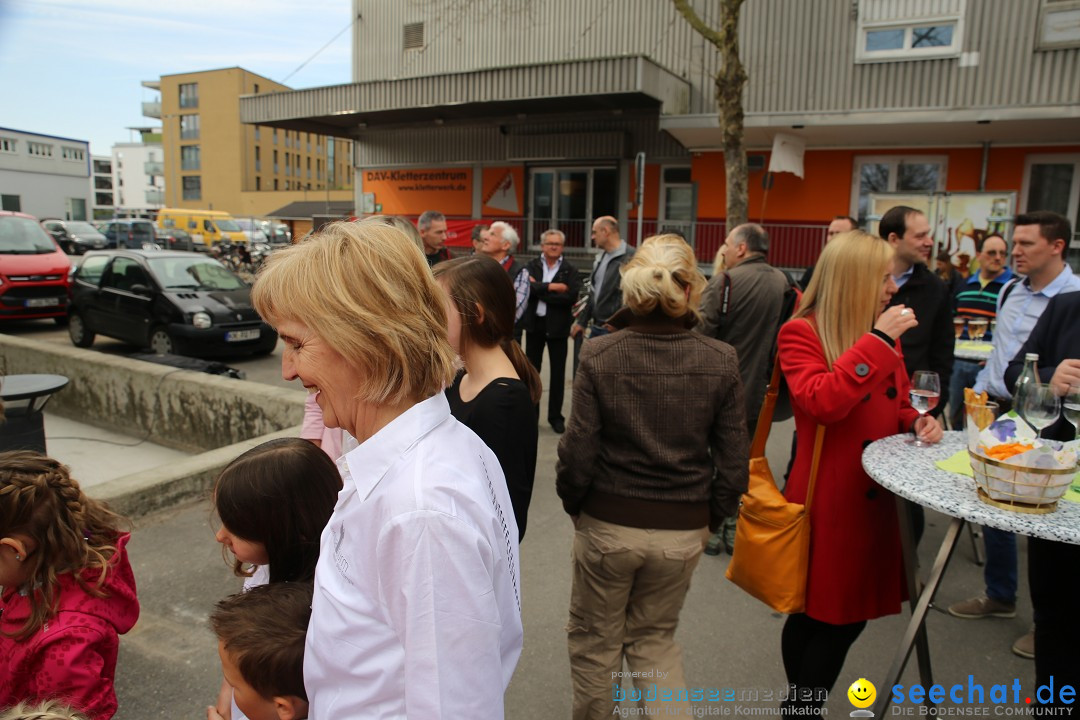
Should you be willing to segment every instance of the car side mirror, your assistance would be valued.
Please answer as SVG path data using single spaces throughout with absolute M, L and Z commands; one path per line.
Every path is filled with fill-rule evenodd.
M 145 285 L 140 283 L 136 283 L 131 286 L 130 291 L 135 294 L 148 296 L 152 295 L 152 291 L 149 287 Z

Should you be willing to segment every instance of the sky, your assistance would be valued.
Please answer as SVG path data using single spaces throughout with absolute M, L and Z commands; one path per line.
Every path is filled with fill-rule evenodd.
M 350 23 L 352 0 L 121 0 L 0 0 L 0 76 L 3 86 L 0 103 L 0 127 L 90 141 L 92 155 L 109 155 L 113 143 L 139 140 L 127 127 L 160 126 L 160 122 L 141 115 L 141 102 L 158 99 L 158 93 L 142 87 L 142 81 L 158 79 L 162 75 L 239 66 L 296 89 L 351 82 L 351 33 L 346 31 L 288 80 L 284 80 Z

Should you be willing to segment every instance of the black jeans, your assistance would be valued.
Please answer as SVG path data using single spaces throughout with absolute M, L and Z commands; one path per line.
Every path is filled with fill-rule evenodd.
M 1033 537 L 1028 537 L 1028 577 L 1035 619 L 1035 669 L 1037 686 L 1049 685 L 1052 675 L 1055 695 L 1053 701 L 1043 703 L 1048 697 L 1039 698 L 1040 704 L 1054 705 L 1059 704 L 1057 692 L 1064 685 L 1080 686 L 1080 626 L 1075 621 L 1075 604 L 1080 585 L 1080 545 L 1049 541 Z
M 866 621 L 841 625 L 835 625 L 813 619 L 802 613 L 789 615 L 782 632 L 782 656 L 788 683 L 795 686 L 796 697 L 785 700 L 781 705 L 782 709 L 821 707 L 841 672 L 848 650 L 866 626 Z
M 545 317 L 535 317 L 534 330 L 526 332 L 526 355 L 536 370 L 540 372 L 542 365 L 544 348 L 547 347 L 551 365 L 549 374 L 547 419 L 549 423 L 555 421 L 564 421 L 562 410 L 565 386 L 565 373 L 568 350 L 568 337 L 557 338 L 547 337 Z

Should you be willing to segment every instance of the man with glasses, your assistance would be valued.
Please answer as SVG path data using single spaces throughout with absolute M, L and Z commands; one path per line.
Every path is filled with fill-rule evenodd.
M 565 419 L 562 412 L 569 333 L 573 322 L 572 307 L 578 296 L 581 281 L 577 269 L 563 257 L 566 236 L 559 230 L 549 229 L 541 235 L 542 255 L 530 261 L 527 266 L 530 279 L 530 288 L 528 306 L 523 321 L 526 338 L 526 355 L 537 371 L 541 370 L 544 348 L 547 347 L 550 366 L 548 389 L 548 421 L 555 432 L 562 434 L 565 429 Z
M 1002 289 L 1014 276 L 1012 270 L 1006 266 L 1008 252 L 1005 240 L 997 234 L 986 236 L 977 252 L 978 272 L 973 274 L 961 285 L 954 298 L 954 318 L 995 320 L 997 300 Z M 948 399 L 950 425 L 955 430 L 963 429 L 964 407 L 963 389 L 974 387 L 976 378 L 985 363 L 955 358 Z M 987 331 L 983 338 L 988 341 L 992 340 L 992 333 Z M 966 328 L 960 339 L 968 337 Z

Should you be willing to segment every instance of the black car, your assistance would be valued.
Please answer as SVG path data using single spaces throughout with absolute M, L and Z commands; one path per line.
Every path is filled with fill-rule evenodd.
M 177 228 L 155 228 L 157 239 L 157 243 L 162 249 L 206 252 L 207 248 L 202 241 L 196 243 L 191 235 L 184 230 Z
M 45 218 L 40 221 L 41 226 L 55 239 L 58 245 L 69 255 L 83 254 L 89 250 L 105 249 L 106 245 L 106 238 L 93 225 L 85 221 L 69 221 L 51 218 Z
M 99 226 L 106 239 L 106 248 L 148 249 L 157 243 L 157 230 L 151 221 L 139 219 L 112 219 Z
M 70 338 L 76 347 L 90 347 L 98 333 L 150 349 L 156 353 L 201 356 L 252 354 L 265 355 L 273 351 L 277 342 L 276 332 L 261 319 L 250 302 L 250 288 L 244 281 L 215 259 L 199 253 L 159 250 L 119 250 L 88 253 L 73 277 L 69 325 Z

